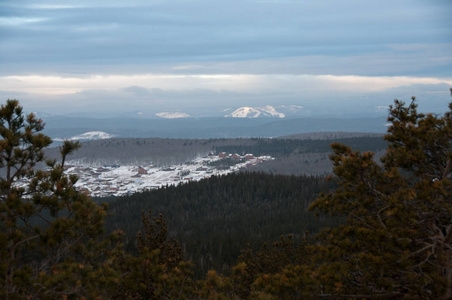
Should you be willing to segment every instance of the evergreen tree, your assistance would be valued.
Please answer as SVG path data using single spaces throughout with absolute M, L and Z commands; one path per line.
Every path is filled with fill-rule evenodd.
M 25 116 L 18 100 L 8 100 L 0 109 L 0 167 L 3 174 L 0 178 L 0 299 L 20 299 L 24 298 L 39 299 L 63 298 L 68 296 L 79 297 L 90 295 L 101 295 L 104 291 L 98 287 L 114 279 L 108 271 L 108 266 L 101 260 L 115 242 L 117 235 L 112 235 L 107 239 L 100 241 L 99 237 L 103 232 L 103 220 L 106 214 L 106 207 L 95 203 L 86 195 L 75 190 L 74 185 L 78 179 L 74 176 L 68 177 L 63 173 L 65 158 L 79 147 L 79 143 L 67 141 L 60 147 L 62 162 L 47 161 L 47 170 L 35 170 L 36 164 L 44 161 L 43 149 L 52 143 L 51 139 L 43 134 L 44 122 L 31 114 Z
M 321 236 L 323 244 L 318 250 L 317 260 L 319 264 L 316 278 L 321 281 L 322 288 L 316 291 L 320 294 L 327 294 L 351 297 L 410 298 L 450 299 L 452 295 L 452 112 L 452 102 L 449 106 L 450 110 L 442 116 L 430 114 L 426 115 L 417 112 L 415 99 L 408 105 L 396 100 L 394 106 L 391 106 L 388 120 L 392 123 L 385 138 L 390 143 L 387 152 L 382 161 L 383 165 L 376 163 L 371 153 L 354 152 L 348 147 L 338 144 L 333 145 L 334 153 L 331 157 L 340 187 L 332 193 L 322 196 L 311 207 L 334 215 L 344 215 L 347 219 L 344 225 L 323 232 Z

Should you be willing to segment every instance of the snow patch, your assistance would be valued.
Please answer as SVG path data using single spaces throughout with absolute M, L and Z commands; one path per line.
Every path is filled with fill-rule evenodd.
M 275 108 L 272 106 L 268 105 L 264 107 L 259 108 L 263 111 L 263 112 L 275 117 L 284 118 L 285 116 L 285 114 L 283 113 L 277 112 Z
M 155 115 L 160 117 L 169 119 L 182 118 L 189 118 L 190 116 L 190 115 L 185 113 L 179 112 L 159 112 L 161 113 L 156 113 Z

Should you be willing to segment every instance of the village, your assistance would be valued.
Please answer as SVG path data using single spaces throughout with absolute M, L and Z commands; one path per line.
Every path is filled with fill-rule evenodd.
M 245 169 L 248 167 L 270 160 L 275 159 L 269 156 L 264 156 L 256 157 L 252 154 L 247 154 L 243 156 L 222 152 L 217 155 L 212 154 L 194 159 L 181 165 L 174 166 L 158 167 L 153 165 L 131 166 L 123 166 L 115 164 L 97 167 L 78 165 L 69 161 L 65 168 L 66 175 L 76 175 L 79 179 L 76 184 L 75 187 L 91 196 L 96 197 L 121 196 L 161 188 L 170 185 L 177 185 L 199 180 L 215 176 L 223 175 Z

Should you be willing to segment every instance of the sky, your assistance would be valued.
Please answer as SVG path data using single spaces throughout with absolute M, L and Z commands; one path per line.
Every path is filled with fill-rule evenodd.
M 452 81 L 452 0 L 381 0 L 375 1 L 353 0 L 239 0 L 218 1 L 204 0 L 144 0 L 140 1 L 94 0 L 39 0 L 0 0 L 0 96 L 2 100 L 18 98 L 27 110 L 51 113 L 67 113 L 86 112 L 97 113 L 174 111 L 204 114 L 242 106 L 284 105 L 301 105 L 315 113 L 342 111 L 369 111 L 389 105 L 397 97 L 408 102 L 411 95 L 417 96 L 420 106 L 428 110 L 445 110 L 451 99 L 449 89 Z

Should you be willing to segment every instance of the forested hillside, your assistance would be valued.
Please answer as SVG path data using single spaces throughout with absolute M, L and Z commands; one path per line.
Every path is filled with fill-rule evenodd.
M 334 184 L 326 181 L 324 177 L 271 175 L 259 173 L 239 173 L 186 184 L 176 187 L 172 186 L 162 189 L 109 200 L 109 214 L 106 226 L 108 232 L 119 228 L 125 231 L 129 249 L 133 249 L 134 238 L 141 228 L 141 212 L 151 209 L 154 215 L 162 214 L 165 218 L 169 231 L 169 236 L 176 239 L 181 243 L 187 259 L 193 261 L 198 275 L 205 274 L 210 268 L 223 272 L 228 272 L 230 266 L 234 265 L 241 251 L 249 243 L 254 249 L 278 239 L 280 235 L 294 234 L 297 240 L 307 231 L 313 233 L 323 227 L 338 224 L 331 218 L 316 218 L 312 212 L 308 212 L 307 207 L 320 193 L 333 190 Z
M 376 159 L 380 158 L 383 154 L 387 144 L 381 136 L 375 134 L 371 136 L 364 136 L 346 137 L 350 134 L 340 133 L 325 133 L 320 135 L 319 133 L 310 135 L 301 135 L 276 139 L 252 139 L 253 144 L 230 145 L 221 146 L 216 148 L 217 151 L 225 151 L 229 153 L 252 153 L 256 155 L 262 155 L 266 153 L 277 159 L 265 163 L 249 167 L 248 171 L 264 172 L 273 174 L 294 175 L 324 175 L 331 174 L 332 170 L 332 164 L 328 157 L 331 152 L 330 145 L 335 142 L 351 145 L 352 148 L 361 151 L 371 151 L 376 153 Z
M 274 139 L 262 138 L 238 139 L 162 139 L 158 138 L 136 139 L 123 139 L 117 138 L 93 141 L 83 143 L 81 149 L 69 157 L 69 163 L 81 165 L 100 166 L 105 164 L 134 165 L 149 165 L 164 166 L 181 164 L 196 157 L 206 155 L 211 152 L 217 153 L 222 152 L 244 154 L 251 153 L 258 156 L 263 155 L 270 155 L 277 159 L 272 162 L 266 162 L 248 171 L 262 171 L 275 174 L 300 175 L 304 174 L 321 175 L 331 173 L 332 169 L 328 156 L 331 152 L 330 145 L 335 142 L 345 143 L 357 150 L 378 152 L 383 150 L 387 144 L 380 135 L 375 134 L 339 133 L 318 133 Z M 58 149 L 51 148 L 45 153 L 50 157 L 58 157 Z

